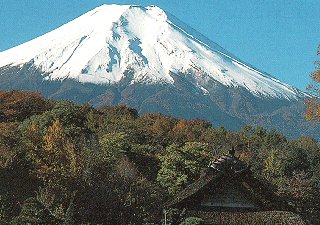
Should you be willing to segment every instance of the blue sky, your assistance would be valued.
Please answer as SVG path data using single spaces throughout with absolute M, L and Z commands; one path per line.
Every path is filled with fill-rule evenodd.
M 263 71 L 268 73 L 281 80 L 304 90 L 310 80 L 308 74 L 313 71 L 317 48 L 320 43 L 320 0 L 314 0 L 196 0 L 120 0 L 116 1 L 102 0 L 0 0 L 0 52 L 8 49 L 50 31 L 92 9 L 102 4 L 123 4 L 156 5 L 171 13 L 215 42 L 244 61 Z

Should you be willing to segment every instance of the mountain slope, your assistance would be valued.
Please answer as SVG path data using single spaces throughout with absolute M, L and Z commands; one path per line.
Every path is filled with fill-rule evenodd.
M 200 76 L 198 79 L 213 79 L 228 87 L 243 87 L 256 95 L 294 99 L 300 94 L 297 90 L 267 75 L 260 72 L 238 60 L 209 40 L 205 44 L 206 39 L 172 16 L 167 14 L 159 8 L 154 6 L 144 8 L 137 6 L 104 5 L 95 9 L 51 32 L 22 45 L 0 53 L 0 66 L 22 64 L 33 60 L 34 64 L 44 72 L 48 74 L 44 79 L 53 80 L 60 80 L 71 78 L 84 82 L 104 84 L 120 82 L 126 71 L 134 71 L 133 82 L 139 82 L 152 83 L 156 82 L 175 83 L 169 72 L 193 72 Z M 204 88 L 199 86 L 204 92 Z
M 309 126 L 303 120 L 303 100 L 306 94 L 264 73 L 241 61 L 176 18 L 155 6 L 143 7 L 135 6 L 104 5 L 89 12 L 51 32 L 21 45 L 0 53 L 0 89 L 24 89 L 38 91 L 51 98 L 66 98 L 81 102 L 88 102 L 96 106 L 107 104 L 125 104 L 137 108 L 141 112 L 156 111 L 190 119 L 196 117 L 209 119 L 216 125 L 222 125 L 232 129 L 239 129 L 243 124 L 262 125 L 271 128 L 275 128 L 286 133 L 290 136 L 298 136 L 302 134 L 311 134 L 315 131 L 304 129 Z

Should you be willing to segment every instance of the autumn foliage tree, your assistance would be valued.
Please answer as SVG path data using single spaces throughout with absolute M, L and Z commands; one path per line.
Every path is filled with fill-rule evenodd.
M 188 142 L 192 142 L 196 141 L 201 137 L 205 130 L 211 127 L 211 123 L 208 122 L 204 120 L 194 119 L 196 120 L 187 120 L 181 119 L 176 125 L 173 129 L 173 131 L 174 137 L 176 142 L 181 143 Z
M 53 104 L 49 100 L 45 100 L 39 93 L 35 93 L 22 91 L 0 91 L 0 122 L 8 122 L 21 121 L 24 119 L 33 115 L 40 114 L 51 108 Z
M 77 177 L 79 171 L 78 166 L 76 151 L 74 144 L 69 140 L 61 123 L 58 119 L 48 129 L 47 134 L 43 138 L 43 148 L 36 151 L 30 151 L 30 156 L 33 160 L 36 166 L 37 174 L 44 179 L 47 180 L 54 178 L 61 177 L 61 179 L 69 178 L 73 179 Z
M 307 89 L 312 95 L 313 96 L 306 101 L 307 105 L 306 116 L 307 120 L 312 120 L 318 122 L 320 122 L 320 62 L 316 61 L 315 63 L 316 67 L 315 71 L 311 74 L 310 75 L 312 82 L 307 88 Z M 320 45 L 317 52 L 318 57 L 319 55 L 320 57 Z

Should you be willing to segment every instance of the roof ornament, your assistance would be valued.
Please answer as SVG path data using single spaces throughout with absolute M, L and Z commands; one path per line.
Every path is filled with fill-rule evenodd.
M 232 147 L 229 151 L 228 154 L 224 155 L 217 159 L 211 162 L 210 161 L 209 167 L 212 168 L 217 171 L 232 174 L 238 174 L 248 170 L 248 165 L 244 162 L 238 159 L 235 155 L 235 148 L 233 145 Z
M 229 151 L 229 155 L 232 157 L 235 157 L 235 148 L 233 145 Z

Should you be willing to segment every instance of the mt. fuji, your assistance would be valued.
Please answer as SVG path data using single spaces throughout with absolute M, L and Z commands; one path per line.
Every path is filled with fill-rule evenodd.
M 137 108 L 140 113 L 152 111 L 190 119 L 195 118 L 206 118 L 215 125 L 221 125 L 236 130 L 245 124 L 258 125 L 277 129 L 292 137 L 312 133 L 303 117 L 305 93 L 270 76 L 245 63 L 176 18 L 155 6 L 144 7 L 128 5 L 103 5 L 46 34 L 28 42 L 0 53 L 0 89 L 20 89 L 37 91 L 50 98 L 74 100 L 78 102 L 87 102 L 96 106 L 125 104 Z

